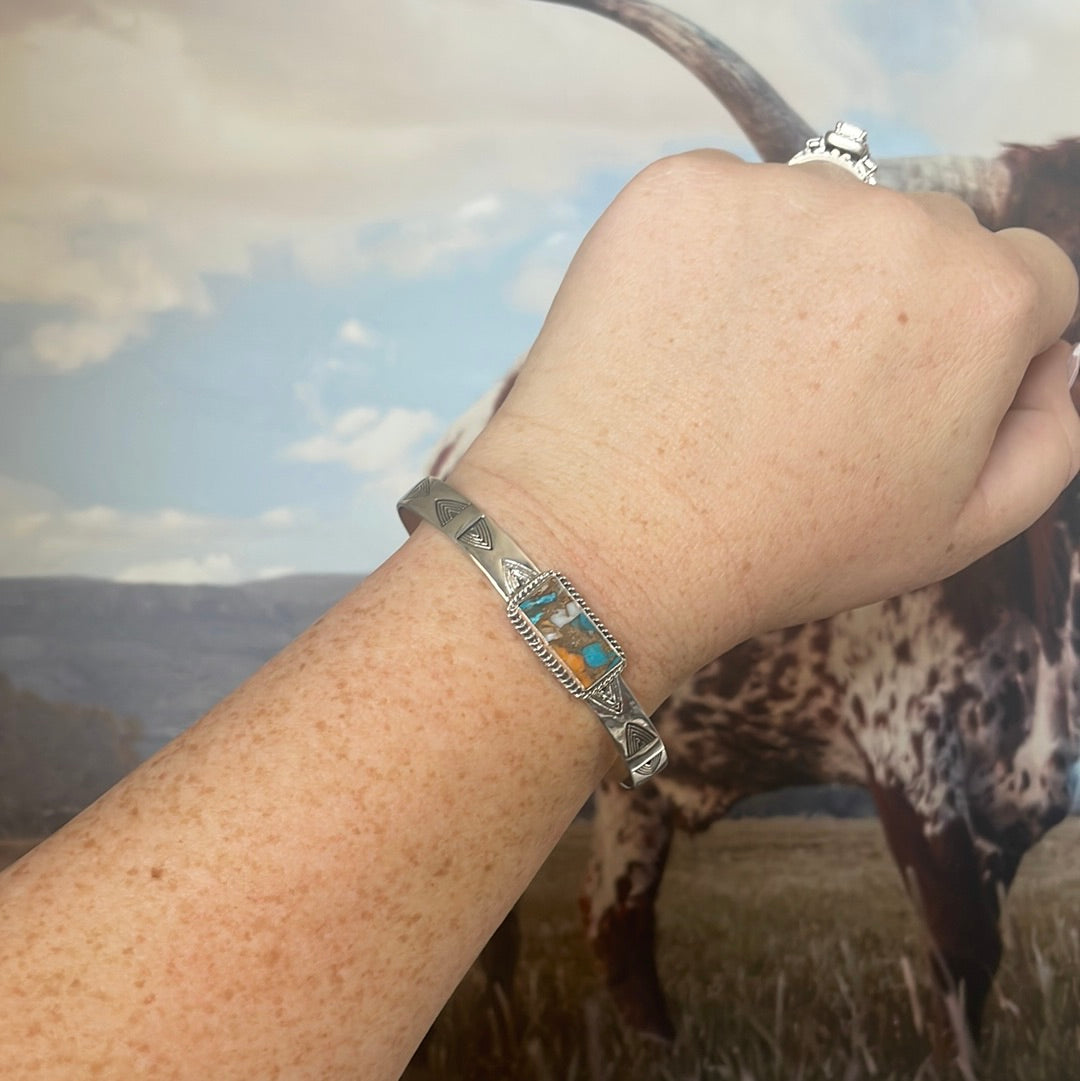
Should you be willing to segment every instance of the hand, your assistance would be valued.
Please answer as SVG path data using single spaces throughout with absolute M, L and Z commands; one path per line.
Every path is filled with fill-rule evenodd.
M 864 601 L 951 571 L 1031 520 L 1076 470 L 1080 426 L 1066 391 L 1065 355 L 1052 344 L 1074 308 L 1072 265 L 1047 241 L 1031 233 L 986 234 L 956 202 L 866 189 L 834 168 L 746 166 L 720 154 L 693 154 L 658 163 L 629 186 L 584 242 L 511 398 L 452 478 L 535 557 L 568 572 L 627 647 L 630 684 L 650 709 L 683 673 L 749 633 Z M 600 725 L 548 675 L 508 626 L 488 586 L 455 548 L 426 527 L 332 611 L 198 723 L 0 879 L 0 994 L 9 1058 L 34 1078 L 133 1077 L 398 1076 L 429 1021 L 613 759 L 613 745 Z
M 604 214 L 579 249 L 510 398 L 454 474 L 461 487 L 526 543 L 538 533 L 614 630 L 681 675 L 745 636 L 853 607 L 942 578 L 1019 532 L 1045 510 L 1080 467 L 1080 424 L 1067 388 L 1068 348 L 1057 340 L 1076 307 L 1077 281 L 1071 262 L 1048 238 L 1028 230 L 986 231 L 960 201 L 941 195 L 908 196 L 864 186 L 834 166 L 747 165 L 723 153 L 703 151 L 662 160 L 638 175 Z

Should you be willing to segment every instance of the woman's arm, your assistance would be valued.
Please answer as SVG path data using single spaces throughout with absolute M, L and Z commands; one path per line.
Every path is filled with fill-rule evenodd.
M 690 670 L 750 634 L 880 597 L 951 571 L 1025 526 L 1052 500 L 1080 463 L 1080 426 L 1066 390 L 1066 349 L 1052 346 L 1076 305 L 1076 278 L 1062 253 L 1034 233 L 990 236 L 956 202 L 870 191 L 833 170 L 747 167 L 721 154 L 693 154 L 657 164 L 626 189 L 583 244 L 511 398 L 455 472 L 454 483 L 499 521 L 537 564 L 566 572 L 627 650 L 627 682 L 649 710 Z M 394 1078 L 480 948 L 616 755 L 590 711 L 567 695 L 520 642 L 493 591 L 457 548 L 426 525 L 356 591 L 195 726 L 0 878 L 0 1002 L 7 1056 L 25 1078 Z
M 10 1052 L 25 1078 L 396 1078 L 441 1005 L 614 758 L 612 745 L 588 709 L 574 702 L 542 668 L 509 626 L 492 590 L 445 539 L 425 528 L 355 592 L 200 722 L 0 879 L 0 998 Z M 653 707 L 664 689 L 638 684 Z

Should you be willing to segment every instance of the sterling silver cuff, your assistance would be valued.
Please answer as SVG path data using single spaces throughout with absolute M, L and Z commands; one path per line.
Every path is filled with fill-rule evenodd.
M 591 707 L 617 747 L 629 774 L 622 787 L 633 788 L 654 776 L 667 765 L 667 753 L 656 729 L 621 677 L 626 660 L 614 638 L 563 574 L 538 569 L 521 550 L 487 515 L 445 482 L 429 476 L 416 485 L 396 504 L 400 518 L 410 532 L 424 519 L 457 544 L 482 571 L 506 603 L 507 618 L 537 656 L 569 693 Z

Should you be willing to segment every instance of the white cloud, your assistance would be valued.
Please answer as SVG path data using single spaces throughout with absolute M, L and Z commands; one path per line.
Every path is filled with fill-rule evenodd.
M 359 565 L 371 570 L 401 543 L 403 536 L 395 510 L 396 501 L 424 474 L 434 440 L 444 426 L 432 412 L 394 407 L 384 411 L 361 405 L 346 410 L 335 417 L 324 418 L 318 433 L 287 446 L 282 455 L 287 460 L 317 465 L 344 466 L 359 475 L 354 498 L 347 512 L 355 516 L 354 537 L 345 545 L 356 560 L 358 545 L 370 554 Z M 349 537 L 349 529 L 335 533 L 338 538 Z M 322 567 L 335 565 L 323 555 Z
M 115 527 L 120 518 L 119 512 L 112 508 L 100 505 L 95 505 L 84 509 L 69 511 L 65 516 L 68 522 L 74 529 L 83 531 L 100 533 L 105 532 Z
M 362 348 L 374 348 L 379 342 L 379 336 L 368 327 L 355 318 L 350 318 L 343 323 L 338 331 L 337 338 L 339 342 Z
M 180 538 L 205 534 L 213 527 L 215 520 L 206 516 L 195 515 L 172 508 L 165 508 L 148 513 L 136 514 L 122 512 L 116 508 L 103 505 L 93 505 L 76 509 L 59 509 L 50 514 L 37 514 L 41 526 L 51 522 L 64 526 L 75 536 L 89 537 L 93 536 L 110 537 L 119 532 L 135 532 L 147 538 Z
M 106 359 L 148 328 L 157 312 L 208 310 L 207 275 L 248 272 L 255 250 L 283 246 L 313 275 L 329 276 L 380 263 L 401 274 L 429 273 L 465 253 L 520 237 L 535 206 L 595 162 L 632 162 L 678 133 L 731 130 L 709 98 L 669 60 L 603 20 L 538 4 L 505 5 L 479 0 L 405 6 L 392 0 L 347 4 L 323 0 L 319 17 L 298 7 L 229 0 L 208 7 L 163 0 L 110 0 L 94 19 L 34 19 L 32 8 L 0 28 L 0 120 L 5 136 L 5 171 L 0 186 L 0 299 L 69 309 L 60 319 L 52 309 L 27 344 L 38 361 L 63 371 Z M 859 68 L 849 49 L 841 66 L 822 62 L 812 85 L 853 82 Z M 795 27 L 783 31 L 797 68 L 810 68 Z M 512 207 L 505 201 L 508 190 L 521 193 Z
M 116 575 L 116 581 L 132 583 L 149 582 L 172 584 L 230 584 L 240 580 L 239 570 L 230 555 L 219 553 L 212 553 L 200 558 L 187 557 L 131 566 Z
M 368 361 L 352 359 L 346 361 L 336 357 L 331 357 L 313 361 L 305 378 L 295 381 L 292 388 L 294 396 L 302 408 L 307 419 L 320 428 L 330 423 L 330 413 L 325 404 L 325 400 L 339 401 L 354 397 L 361 392 L 373 370 L 372 364 Z M 394 348 L 394 342 L 384 342 L 383 361 Z
M 20 538 L 38 533 L 49 521 L 49 514 L 42 512 L 28 512 L 12 515 L 9 519 L 9 529 L 14 537 Z
M 511 203 L 486 197 L 458 207 L 427 214 L 419 213 L 402 222 L 370 248 L 372 258 L 399 276 L 413 277 L 446 269 L 458 258 L 469 253 L 503 247 L 521 238 L 544 211 L 527 197 L 518 197 Z
M 365 406 L 358 406 L 345 411 L 334 420 L 331 427 L 334 436 L 343 439 L 358 435 L 370 429 L 379 419 L 380 415 L 378 410 Z
M 1047 143 L 1078 132 L 1074 70 L 1080 20 L 1080 7 L 1066 0 L 1043 0 L 1019 5 L 1007 0 L 989 0 L 976 4 L 953 0 L 941 14 L 941 25 L 947 29 L 949 50 L 938 63 L 897 71 L 890 88 L 894 109 L 911 126 L 924 126 L 945 150 L 955 153 L 993 154 L 1000 142 Z M 930 39 L 930 26 L 924 25 L 921 33 Z
M 319 523 L 310 514 L 294 507 L 275 506 L 249 518 L 194 514 L 174 507 L 134 513 L 106 505 L 72 506 L 46 488 L 0 475 L 0 573 L 10 576 L 78 574 L 132 581 L 225 583 L 288 573 L 292 568 L 366 570 L 376 565 L 391 549 L 392 531 L 385 527 L 369 539 L 359 524 L 351 523 L 352 549 L 320 547 Z M 360 513 L 358 508 L 349 508 L 347 516 Z
M 430 411 L 392 408 L 383 413 L 366 406 L 360 406 L 346 411 L 333 420 L 326 431 L 290 445 L 283 451 L 286 459 L 311 463 L 341 463 L 358 473 L 380 474 L 396 470 L 419 459 L 421 443 L 440 428 L 439 420 Z
M 194 515 L 174 508 L 166 508 L 146 517 L 148 528 L 170 534 L 176 534 L 201 531 L 207 528 L 209 521 L 205 516 Z
M 129 312 L 113 319 L 105 317 L 93 318 L 78 318 L 68 322 L 52 321 L 40 324 L 31 334 L 30 345 L 32 353 L 43 365 L 58 371 L 70 371 L 82 366 L 107 360 L 114 352 L 133 338 L 145 332 L 146 320 L 137 314 Z
M 256 578 L 260 580 L 264 580 L 283 577 L 297 573 L 296 567 L 289 565 L 281 565 L 279 566 L 272 566 L 263 568 L 257 573 Z
M 457 218 L 464 221 L 475 220 L 494 217 L 503 209 L 503 201 L 495 194 L 490 193 L 470 200 L 458 207 L 456 214 Z
M 207 276 L 249 272 L 255 251 L 284 249 L 310 275 L 324 278 L 378 265 L 410 276 L 444 268 L 469 253 L 523 237 L 540 206 L 596 166 L 626 170 L 674 140 L 697 139 L 741 145 L 732 122 L 703 87 L 652 44 L 592 14 L 537 2 L 320 0 L 312 7 L 234 0 L 195 4 L 169 0 L 105 0 L 77 18 L 55 18 L 65 1 L 21 2 L 0 18 L 0 122 L 5 149 L 0 191 L 0 301 L 42 304 L 42 321 L 22 345 L 40 363 L 62 372 L 108 359 L 168 311 L 208 311 Z M 919 34 L 938 36 L 933 66 L 885 69 L 882 49 L 853 28 L 849 0 L 772 0 L 763 18 L 761 5 L 670 0 L 680 13 L 698 21 L 754 63 L 816 128 L 859 109 L 924 127 L 944 148 L 991 152 L 999 139 L 1040 142 L 1077 130 L 1072 75 L 1078 18 L 1073 0 L 1007 3 L 892 6 L 896 39 L 917 50 Z M 542 270 L 523 271 L 516 302 L 533 307 L 544 292 Z
M 264 525 L 277 528 L 289 528 L 297 524 L 297 516 L 294 510 L 288 507 L 277 507 L 263 512 L 259 517 L 259 522 Z

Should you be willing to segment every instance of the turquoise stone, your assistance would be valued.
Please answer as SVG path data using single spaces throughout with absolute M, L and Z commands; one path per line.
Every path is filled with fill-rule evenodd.
M 582 655 L 587 665 L 594 668 L 601 668 L 608 663 L 611 656 L 610 651 L 603 645 L 597 642 L 590 642 L 582 651 Z
M 550 574 L 534 582 L 528 592 L 517 600 L 518 610 L 534 627 L 549 651 L 558 659 L 585 692 L 618 669 L 624 663 L 614 643 L 597 627 L 557 575 Z

